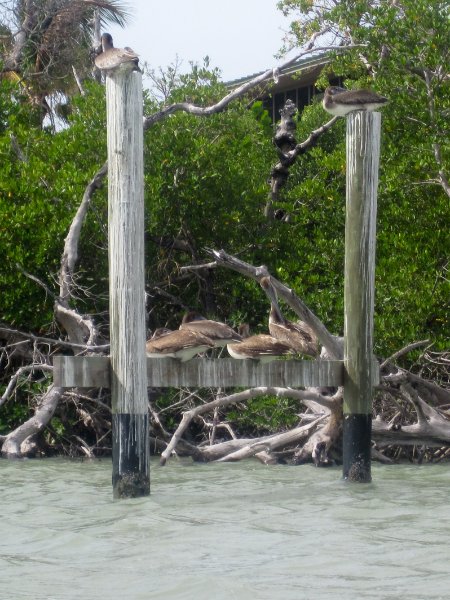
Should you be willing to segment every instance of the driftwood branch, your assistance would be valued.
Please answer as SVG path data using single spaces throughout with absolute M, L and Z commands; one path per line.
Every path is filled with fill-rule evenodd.
M 28 439 L 44 429 L 51 419 L 55 411 L 59 401 L 64 391 L 62 388 L 58 388 L 51 385 L 42 397 L 34 415 L 28 420 L 6 436 L 2 446 L 2 454 L 11 457 L 19 457 L 26 454 L 22 445 Z
M 213 411 L 217 408 L 224 408 L 239 402 L 245 402 L 253 398 L 265 395 L 273 395 L 279 397 L 288 397 L 296 399 L 300 401 L 313 401 L 328 407 L 332 405 L 332 400 L 318 393 L 309 391 L 293 390 L 289 388 L 279 388 L 257 387 L 224 397 L 220 397 L 208 403 L 200 405 L 184 413 L 182 419 L 166 449 L 161 454 L 160 464 L 164 465 L 172 453 L 175 449 L 183 434 L 193 419 L 204 413 Z M 240 440 L 235 442 L 242 447 Z M 205 448 L 201 451 L 205 454 Z
M 387 366 L 388 364 L 393 362 L 402 356 L 418 348 L 430 343 L 429 339 L 426 340 L 418 341 L 407 345 L 393 354 L 382 362 L 380 366 L 380 370 Z
M 107 163 L 105 163 L 97 172 L 86 188 L 81 202 L 71 224 L 67 235 L 65 241 L 61 264 L 59 280 L 60 290 L 60 299 L 63 303 L 68 301 L 70 297 L 70 291 L 73 284 L 73 275 L 76 262 L 78 258 L 78 248 L 81 229 L 92 198 L 96 190 L 100 188 L 107 173 Z
M 98 331 L 92 319 L 87 316 L 82 316 L 69 306 L 73 286 L 75 265 L 78 257 L 78 247 L 82 226 L 94 193 L 100 188 L 107 173 L 107 162 L 97 172 L 86 188 L 82 200 L 69 228 L 65 241 L 59 276 L 59 284 L 60 290 L 59 297 L 55 303 L 55 314 L 56 318 L 66 331 L 70 341 L 76 344 L 91 346 L 97 346 Z
M 432 381 L 429 381 L 404 369 L 397 368 L 397 372 L 383 376 L 383 381 L 387 384 L 399 385 L 403 383 L 411 383 L 423 391 L 426 391 L 430 396 L 435 398 L 436 403 L 439 405 L 450 405 L 450 391 L 438 385 Z
M 299 317 L 303 321 L 313 330 L 319 341 L 327 351 L 328 358 L 339 360 L 343 359 L 343 344 L 341 338 L 332 335 L 321 321 L 294 292 L 294 291 L 270 275 L 269 271 L 264 265 L 256 267 L 237 258 L 229 254 L 223 250 L 206 250 L 209 254 L 213 255 L 216 260 L 217 265 L 229 268 L 255 280 L 259 282 L 261 278 L 270 276 L 272 283 L 278 294 L 292 309 Z
M 226 442 L 205 448 L 203 452 L 209 460 L 215 460 L 219 462 L 228 462 L 240 460 L 251 457 L 263 452 L 269 452 L 299 443 L 310 435 L 312 430 L 316 429 L 320 423 L 324 421 L 327 417 L 325 415 L 317 417 L 314 421 L 309 423 L 285 432 L 253 439 L 249 440 L 240 440 L 243 442 L 242 447 L 230 452 L 228 447 L 225 446 Z
M 27 373 L 29 374 L 38 371 L 45 371 L 52 372 L 54 368 L 50 365 L 38 363 L 35 364 L 23 366 L 18 369 L 11 378 L 4 392 L 0 398 L 0 407 L 10 398 L 18 384 L 19 381 L 22 376 Z
M 404 388 L 403 392 L 407 392 L 410 400 L 415 406 L 417 417 L 417 422 L 409 425 L 401 425 L 394 428 L 379 416 L 373 421 L 373 438 L 379 447 L 391 445 L 401 445 L 439 447 L 450 445 L 450 422 L 448 418 L 438 411 L 424 402 L 416 392 L 412 389 Z
M 318 429 L 294 455 L 292 460 L 293 464 L 301 464 L 312 460 L 317 466 L 330 464 L 329 452 L 332 447 L 337 441 L 341 435 L 343 414 L 342 411 L 342 404 L 343 396 L 342 389 L 339 389 L 333 397 L 329 399 L 331 402 L 330 407 L 331 411 L 329 416 L 326 420 L 324 426 Z
M 96 342 L 98 335 L 98 331 L 91 317 L 80 315 L 76 310 L 69 308 L 58 302 L 55 303 L 55 314 L 58 321 L 66 331 L 70 341 L 77 345 L 98 347 Z
M 5 340 L 11 339 L 13 344 L 18 339 L 22 338 L 25 342 L 29 341 L 41 344 L 47 344 L 50 346 L 57 346 L 74 350 L 81 352 L 84 351 L 89 350 L 89 352 L 107 352 L 109 349 L 109 344 L 106 344 L 94 346 L 89 346 L 86 344 L 79 344 L 57 339 L 41 336 L 37 336 L 28 332 L 22 332 L 22 331 L 6 327 L 0 327 L 0 338 L 7 339 Z

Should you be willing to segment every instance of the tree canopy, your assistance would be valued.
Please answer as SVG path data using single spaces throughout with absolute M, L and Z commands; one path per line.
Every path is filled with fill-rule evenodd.
M 224 247 L 255 262 L 266 263 L 294 286 L 337 333 L 342 332 L 342 285 L 345 170 L 343 121 L 339 123 L 292 167 L 289 183 L 280 199 L 280 206 L 290 214 L 289 222 L 265 219 L 262 210 L 268 190 L 267 178 L 276 156 L 272 149 L 267 119 L 258 103 L 249 111 L 244 103 L 237 102 L 225 112 L 203 119 L 180 112 L 146 131 L 147 279 L 152 327 L 178 318 L 184 307 L 198 303 L 203 311 L 250 320 L 252 326 L 264 322 L 264 304 L 252 286 L 229 275 L 204 271 L 200 277 L 178 273 L 179 266 L 203 261 L 203 247 Z M 319 3 L 285 2 L 279 6 L 294 17 L 292 32 L 294 43 L 301 45 L 312 32 L 323 31 L 364 47 L 337 53 L 317 85 L 325 86 L 327 71 L 346 77 L 347 86 L 371 85 L 391 99 L 383 117 L 383 152 L 380 177 L 377 277 L 377 343 L 384 352 L 417 337 L 430 336 L 444 343 L 448 292 L 448 199 L 445 186 L 448 154 L 445 117 L 449 102 L 444 70 L 447 53 L 444 3 Z M 20 83 L 2 79 L 1 140 L 3 169 L 1 187 L 2 223 L 9 223 L 3 241 L 6 260 L 1 275 L 9 291 L 3 298 L 4 320 L 24 327 L 39 328 L 51 321 L 51 300 L 48 294 L 22 273 L 26 272 L 44 280 L 49 289 L 60 260 L 59 250 L 85 185 L 105 156 L 104 110 L 101 85 L 86 84 L 87 96 L 75 96 L 68 126 L 56 132 L 40 128 Z M 87 310 L 101 313 L 106 309 L 105 196 L 101 191 L 93 201 L 91 215 L 84 227 L 78 279 L 89 295 L 79 299 Z M 192 72 L 174 80 L 163 101 L 167 103 L 188 99 L 202 106 L 216 101 L 226 93 L 218 72 L 205 65 L 192 65 Z M 319 104 L 306 109 L 298 120 L 297 139 L 302 140 L 325 119 Z M 40 298 L 46 307 L 42 322 L 32 300 Z M 145 113 L 158 110 L 157 100 L 147 96 Z M 90 64 L 87 47 L 84 62 Z
M 164 326 L 177 327 L 184 309 L 193 308 L 236 325 L 245 320 L 255 331 L 267 329 L 268 303 L 255 283 L 223 269 L 181 269 L 209 261 L 204 248 L 223 248 L 253 264 L 265 264 L 274 275 L 294 288 L 333 333 L 342 335 L 345 186 L 345 120 L 340 120 L 291 166 L 289 180 L 276 201 L 287 219 L 268 218 L 264 211 L 269 191 L 268 179 L 278 156 L 272 142 L 273 129 L 261 103 L 239 99 L 222 112 L 203 118 L 180 111 L 148 128 L 145 133 L 146 283 L 149 330 Z M 448 348 L 450 290 L 447 266 L 450 254 L 448 164 L 448 7 L 445 3 L 405 0 L 389 2 L 283 0 L 279 7 L 293 17 L 290 44 L 302 46 L 308 40 L 347 43 L 353 48 L 333 53 L 317 84 L 318 90 L 326 88 L 329 74 L 343 76 L 347 87 L 372 87 L 391 100 L 383 110 L 383 133 L 379 191 L 376 282 L 376 352 L 385 356 L 418 339 L 430 338 L 438 351 Z M 90 11 L 81 22 L 62 17 L 81 3 L 54 3 L 14 2 L 14 19 L 2 19 L 0 102 L 0 221 L 1 225 L 0 308 L 2 325 L 49 336 L 66 337 L 53 312 L 65 238 L 88 185 L 106 158 L 104 89 L 91 75 Z M 108 337 L 107 190 L 100 186 L 90 200 L 88 215 L 83 224 L 71 302 L 80 315 L 90 315 L 106 341 Z M 205 62 L 181 77 L 169 69 L 160 86 L 162 101 L 149 92 L 145 98 L 144 115 L 151 115 L 170 103 L 186 101 L 208 107 L 228 93 L 219 73 Z M 58 90 L 71 100 L 64 126 L 55 129 L 43 123 L 41 105 L 30 101 L 30 85 L 41 99 Z M 298 115 L 296 137 L 301 142 L 328 119 L 318 100 Z M 55 33 L 53 50 L 64 33 L 78 45 L 72 60 L 84 79 L 81 92 L 74 82 L 70 57 L 42 52 L 51 32 Z M 107 11 L 104 15 L 121 20 L 126 15 L 117 2 L 82 3 Z M 2 366 L 18 365 L 24 357 L 17 348 L 2 357 Z M 6 431 L 20 414 L 2 421 Z M 37 26 L 19 28 L 34 15 Z M 10 371 L 0 385 L 5 391 Z
M 437 0 L 420 2 L 410 0 L 380 3 L 372 0 L 329 2 L 285 0 L 277 4 L 292 20 L 289 43 L 301 45 L 314 35 L 317 44 L 322 39 L 345 45 L 351 44 L 359 47 L 336 53 L 317 84 L 326 87 L 325 75 L 331 72 L 344 78 L 347 87 L 371 87 L 390 99 L 390 103 L 383 111 L 383 138 L 379 190 L 379 214 L 377 244 L 376 309 L 376 337 L 379 348 L 390 348 L 420 336 L 439 340 L 443 347 L 448 344 L 449 332 L 448 303 L 449 293 L 448 264 L 450 245 L 448 233 L 450 188 L 448 182 L 449 146 L 448 115 L 450 105 L 448 62 L 449 13 L 448 4 Z M 293 171 L 287 198 L 304 200 L 305 214 L 320 212 L 336 202 L 340 208 L 336 216 L 342 215 L 342 201 L 344 179 L 343 129 L 333 145 L 319 147 L 304 157 L 299 171 Z M 314 108 L 305 112 L 300 124 L 299 138 L 309 129 Z M 336 221 L 342 228 L 342 219 Z M 322 206 L 316 209 L 321 198 Z
M 45 116 L 50 113 L 49 96 L 59 93 L 64 95 L 73 94 L 77 88 L 74 72 L 80 79 L 92 73 L 93 65 L 92 56 L 99 41 L 99 28 L 108 23 L 114 23 L 124 26 L 127 20 L 128 13 L 123 3 L 118 0 L 22 0 L 9 0 L 2 3 L 0 11 L 0 49 L 2 78 L 6 78 L 16 82 L 20 87 L 23 94 L 37 110 L 35 115 L 42 121 Z

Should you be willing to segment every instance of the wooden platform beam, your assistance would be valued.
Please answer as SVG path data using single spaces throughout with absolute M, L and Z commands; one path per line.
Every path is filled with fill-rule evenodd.
M 344 384 L 344 361 L 287 360 L 277 361 L 262 365 L 253 360 L 239 361 L 232 359 L 213 359 L 199 358 L 183 363 L 171 358 L 147 358 L 147 387 L 255 387 L 259 386 L 276 387 L 338 387 Z M 110 387 L 110 357 L 90 356 L 84 357 L 62 356 L 54 356 L 54 385 L 65 388 L 76 387 Z M 378 383 L 378 371 L 376 363 L 373 367 L 373 384 Z

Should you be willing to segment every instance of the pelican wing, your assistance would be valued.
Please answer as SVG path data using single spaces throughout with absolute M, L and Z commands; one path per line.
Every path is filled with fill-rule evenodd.
M 199 320 L 195 320 L 183 323 L 180 326 L 180 331 L 191 331 L 200 333 L 206 336 L 217 343 L 218 340 L 223 341 L 233 341 L 238 342 L 243 338 L 230 327 L 224 323 L 205 319 L 201 319 Z
M 294 354 L 294 350 L 287 344 L 269 335 L 261 334 L 248 337 L 238 344 L 228 344 L 227 347 L 231 356 L 236 357 L 250 358 L 259 359 L 265 356 L 282 356 L 292 354 Z
M 137 66 L 138 60 L 138 56 L 132 49 L 127 47 L 128 48 L 111 48 L 100 54 L 95 58 L 95 63 L 96 67 L 102 70 L 109 70 L 114 69 L 126 63 L 133 63 L 133 66 Z

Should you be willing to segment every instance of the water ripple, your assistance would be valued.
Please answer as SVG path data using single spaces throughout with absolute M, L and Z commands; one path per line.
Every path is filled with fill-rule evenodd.
M 448 515 L 449 468 L 443 465 L 420 467 L 412 466 L 374 467 L 372 485 L 349 485 L 342 481 L 339 469 L 318 470 L 312 467 L 265 467 L 253 461 L 234 464 L 201 465 L 172 461 L 163 469 L 152 463 L 152 496 L 121 502 L 112 500 L 110 461 L 84 462 L 53 460 L 0 461 L 1 477 L 2 519 L 0 523 L 0 597 L 10 600 L 84 600 L 98 596 L 118 600 L 185 600 L 218 600 L 235 598 L 241 600 L 364 600 L 381 599 L 436 600 L 447 598 L 450 579 L 448 574 L 450 522 Z

